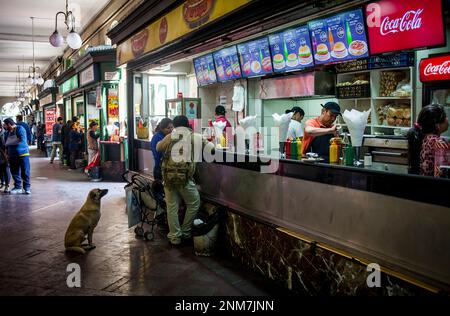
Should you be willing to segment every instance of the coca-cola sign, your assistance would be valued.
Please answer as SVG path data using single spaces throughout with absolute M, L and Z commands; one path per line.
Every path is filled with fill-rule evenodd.
M 370 54 L 376 54 L 411 49 L 443 45 L 445 42 L 445 34 L 443 25 L 442 6 L 441 0 L 384 0 L 371 3 L 366 6 L 366 22 L 368 29 Z
M 450 80 L 450 55 L 443 55 L 445 56 L 434 57 L 430 58 L 422 59 L 420 63 L 420 80 L 423 82 L 431 81 L 435 81 Z

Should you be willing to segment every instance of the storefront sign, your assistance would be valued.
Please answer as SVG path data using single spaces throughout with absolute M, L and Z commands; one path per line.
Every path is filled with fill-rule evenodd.
M 90 67 L 80 72 L 80 86 L 83 86 L 93 81 L 94 81 L 94 65 L 91 65 Z
M 53 101 L 52 94 L 50 94 L 46 96 L 45 97 L 40 99 L 40 101 L 39 101 L 41 106 L 46 106 L 44 105 L 51 104 Z
M 55 123 L 55 118 L 56 112 L 54 107 L 53 107 L 45 110 L 45 122 L 46 134 L 48 135 L 52 135 L 52 132 L 53 126 Z
M 104 80 L 107 81 L 120 80 L 120 73 L 119 71 L 116 71 L 112 72 L 105 72 L 104 75 Z
M 450 80 L 450 55 L 446 55 L 444 56 L 422 59 L 420 63 L 420 79 L 422 82 L 435 81 Z
M 250 2 L 251 0 L 188 0 L 141 31 L 136 34 L 126 41 L 118 46 L 117 51 L 117 64 L 121 65 L 143 54 L 151 51 L 185 35 L 237 9 Z
M 445 42 L 445 36 L 443 24 L 442 8 L 442 4 L 441 0 L 429 0 L 425 1 L 421 0 L 382 0 L 382 1 L 371 3 L 366 6 L 366 20 L 368 29 L 370 48 L 371 54 L 376 54 L 408 49 L 421 48 L 443 45 Z
M 68 92 L 76 88 L 78 88 L 78 77 L 79 76 L 75 75 L 69 79 L 62 84 L 60 86 L 60 93 L 63 94 Z

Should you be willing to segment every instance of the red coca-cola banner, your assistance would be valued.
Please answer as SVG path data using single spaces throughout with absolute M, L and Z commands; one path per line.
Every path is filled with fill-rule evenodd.
M 409 49 L 420 48 L 443 45 L 445 42 L 445 34 L 443 25 L 442 0 L 384 0 L 371 3 L 366 6 L 366 22 L 368 29 L 370 54 L 376 54 Z
M 433 81 L 450 80 L 450 55 L 443 55 L 445 56 L 434 57 L 430 58 L 422 59 L 420 63 L 420 80 L 423 82 Z

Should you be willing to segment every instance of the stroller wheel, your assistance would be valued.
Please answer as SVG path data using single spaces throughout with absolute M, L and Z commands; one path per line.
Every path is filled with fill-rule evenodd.
M 150 231 L 146 231 L 144 234 L 144 237 L 145 239 L 150 241 L 154 239 L 154 233 Z
M 144 229 L 141 227 L 137 226 L 134 231 L 136 235 L 140 237 L 144 235 Z

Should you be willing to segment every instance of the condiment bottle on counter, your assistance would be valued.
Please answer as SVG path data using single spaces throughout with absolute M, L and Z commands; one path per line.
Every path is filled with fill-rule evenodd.
M 329 158 L 329 162 L 332 163 L 338 163 L 339 161 L 341 149 L 342 139 L 339 137 L 335 137 L 330 139 Z
M 302 141 L 300 137 L 297 137 L 297 155 L 299 159 L 301 158 L 302 154 Z
M 291 153 L 292 159 L 297 159 L 298 153 L 298 148 L 296 139 L 293 139 L 291 143 Z
M 286 142 L 285 143 L 285 152 L 286 158 L 290 157 L 291 155 L 291 138 L 287 138 Z
M 354 149 L 351 144 L 350 142 L 346 147 L 345 152 L 345 165 L 350 166 L 352 166 L 354 163 Z
M 371 166 L 372 164 L 372 157 L 371 153 L 366 153 L 364 157 L 364 166 Z

